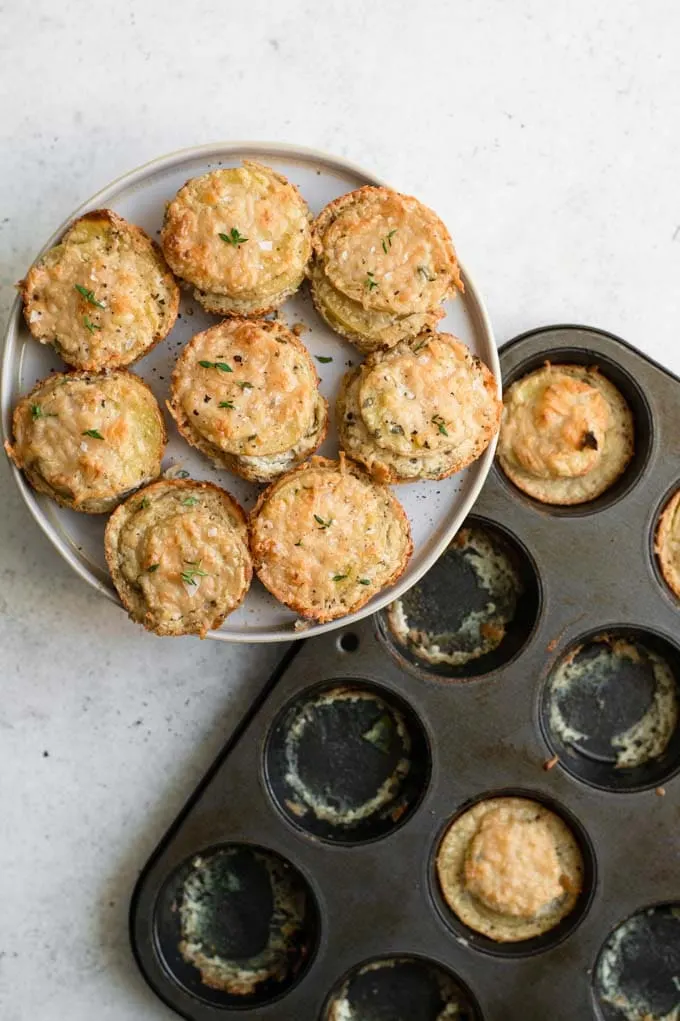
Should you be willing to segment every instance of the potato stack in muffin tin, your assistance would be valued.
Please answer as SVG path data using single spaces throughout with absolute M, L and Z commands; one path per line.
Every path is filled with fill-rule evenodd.
M 443 479 L 478 458 L 497 432 L 500 406 L 492 372 L 455 337 L 432 330 L 444 314 L 442 303 L 463 288 L 453 244 L 441 220 L 417 200 L 382 187 L 362 187 L 329 203 L 314 222 L 298 189 L 273 169 L 248 159 L 238 166 L 215 169 L 187 181 L 166 207 L 159 248 L 142 230 L 108 209 L 97 210 L 76 220 L 59 243 L 36 262 L 21 285 L 26 323 L 37 341 L 51 344 L 67 363 L 86 371 L 42 381 L 17 405 L 8 453 L 34 488 L 66 507 L 94 514 L 117 510 L 106 529 L 106 557 L 115 588 L 131 617 L 159 635 L 206 633 L 241 603 L 250 583 L 253 560 L 259 579 L 279 601 L 311 620 L 325 622 L 355 611 L 401 576 L 413 550 L 409 518 L 384 483 Z M 267 484 L 246 526 L 241 506 L 222 488 L 175 478 L 157 482 L 167 435 L 160 408 L 144 383 L 123 369 L 168 335 L 178 314 L 179 290 L 173 272 L 206 310 L 224 320 L 193 335 L 175 362 L 167 406 L 181 436 L 219 468 L 254 483 Z M 338 399 L 340 460 L 309 459 L 326 438 L 329 417 L 312 356 L 296 333 L 269 316 L 298 289 L 308 274 L 314 304 L 329 326 L 370 356 L 346 375 Z
M 571 505 L 589 502 L 604 493 L 625 470 L 634 453 L 634 426 L 632 413 L 625 400 L 614 384 L 595 368 L 575 364 L 553 365 L 547 363 L 544 367 L 514 382 L 505 395 L 502 425 L 498 453 L 500 464 L 509 479 L 526 494 L 546 504 Z

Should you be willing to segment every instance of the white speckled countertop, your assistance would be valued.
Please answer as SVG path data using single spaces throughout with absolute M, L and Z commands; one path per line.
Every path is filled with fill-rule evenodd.
M 99 5 L 83 0 L 8 0 L 0 10 L 0 218 L 2 318 L 7 315 L 14 287 L 43 241 L 74 207 L 109 180 L 156 155 L 198 142 L 247 138 L 297 142 L 345 155 L 434 206 L 450 226 L 457 246 L 485 295 L 499 342 L 537 324 L 574 320 L 611 329 L 680 374 L 680 65 L 677 59 L 680 8 L 671 0 L 650 5 L 634 0 L 585 0 L 548 4 L 538 0 L 378 0 L 372 3 L 308 0 L 183 3 L 172 0 Z M 127 946 L 127 901 L 137 872 L 283 651 L 281 647 L 233 647 L 187 639 L 158 639 L 142 633 L 66 569 L 27 513 L 2 462 L 3 505 L 0 520 L 0 830 L 0 1018 L 4 1021 L 149 1021 L 172 1017 L 139 978 Z

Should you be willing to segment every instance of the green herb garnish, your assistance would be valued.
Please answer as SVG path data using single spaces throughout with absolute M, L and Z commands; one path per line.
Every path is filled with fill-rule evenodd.
M 316 355 L 315 357 L 318 362 L 325 364 L 332 362 L 333 358 L 330 356 L 322 356 Z
M 368 270 L 367 275 L 366 283 L 365 285 L 369 292 L 378 287 L 378 283 L 374 278 L 374 273 Z
M 196 577 L 204 577 L 208 576 L 208 572 L 203 571 L 200 566 L 202 561 L 200 560 L 195 562 L 185 561 L 188 566 L 186 570 L 182 572 L 180 576 L 183 582 L 189 585 L 197 585 Z
M 392 237 L 396 234 L 397 230 L 396 228 L 388 232 L 388 233 L 382 241 L 382 247 L 385 254 L 387 254 L 388 248 L 391 248 L 392 244 Z
M 89 429 L 82 432 L 82 435 L 87 436 L 94 439 L 100 440 L 104 440 L 104 438 L 98 430 L 94 429 Z
M 366 586 L 370 585 L 371 583 L 370 579 L 366 578 L 361 578 L 357 580 L 359 584 Z
M 293 545 L 297 547 L 302 547 L 303 543 L 302 544 L 302 540 L 300 540 Z
M 333 520 L 332 517 L 327 520 L 316 514 L 314 514 L 314 518 L 321 529 L 327 529 L 331 525 Z
M 93 290 L 89 290 L 80 284 L 74 284 L 75 288 L 82 297 L 90 304 L 101 309 L 103 309 L 107 306 L 96 299 Z
M 151 564 L 147 569 L 147 573 L 153 573 L 158 570 L 159 566 L 160 566 L 159 563 L 154 563 L 156 564 Z
M 184 479 L 189 478 L 189 473 L 187 470 L 183 469 L 175 473 L 177 474 L 174 476 L 179 479 Z
M 239 386 L 242 390 L 254 388 L 254 384 L 248 381 L 237 381 L 237 386 Z
M 416 354 L 420 352 L 424 347 L 428 346 L 429 342 L 429 337 L 419 343 L 413 349 L 413 353 Z
M 31 404 L 31 413 L 33 420 L 49 417 L 58 417 L 56 413 L 47 413 L 43 411 L 42 407 L 38 404 Z
M 219 402 L 219 408 L 225 408 L 230 410 L 234 410 L 234 406 L 233 401 L 227 400 Z
M 88 331 L 92 334 L 97 330 L 101 330 L 101 326 L 91 322 L 87 315 L 83 315 L 83 321 L 84 325 Z
M 149 502 L 148 498 L 144 497 L 140 502 L 137 509 L 140 510 L 147 509 L 149 506 Z
M 432 423 L 437 426 L 439 433 L 448 436 L 448 432 L 446 428 L 444 419 L 439 415 L 434 415 L 431 419 Z
M 225 362 L 213 362 L 206 360 L 200 360 L 199 363 L 200 366 L 206 368 L 215 368 L 223 372 L 228 373 L 232 373 L 233 369 Z
M 347 572 L 343 574 L 337 574 L 333 576 L 333 581 L 336 582 L 346 579 L 348 576 Z
M 362 735 L 362 739 L 374 745 L 377 749 L 385 754 L 389 754 L 391 747 L 391 740 L 393 729 L 393 722 L 390 716 L 385 714 L 377 719 L 370 729 Z
M 219 237 L 226 243 L 236 247 L 248 241 L 248 238 L 241 235 L 235 227 L 230 230 L 229 234 L 219 233 Z
M 198 499 L 193 496 L 188 496 L 181 501 L 182 505 L 190 507 L 195 505 L 198 503 Z

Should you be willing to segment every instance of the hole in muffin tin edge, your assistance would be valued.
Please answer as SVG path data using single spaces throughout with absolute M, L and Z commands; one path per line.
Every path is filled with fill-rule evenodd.
M 564 345 L 552 349 L 547 347 L 539 353 L 525 358 L 507 374 L 503 371 L 503 386 L 504 392 L 517 380 L 542 367 L 548 362 L 554 365 L 571 364 L 597 367 L 619 390 L 632 410 L 634 422 L 634 455 L 621 476 L 600 496 L 586 503 L 571 505 L 557 505 L 544 503 L 525 494 L 508 478 L 495 456 L 492 468 L 496 478 L 511 495 L 525 505 L 541 513 L 558 517 L 578 517 L 597 513 L 610 508 L 626 497 L 638 484 L 644 475 L 652 457 L 656 434 L 650 405 L 642 388 L 625 369 L 609 357 L 586 347 Z M 501 367 L 503 370 L 503 351 L 501 351 Z M 560 333 L 569 327 L 559 327 Z M 545 331 L 548 337 L 550 332 L 549 328 Z M 509 346 L 516 342 L 510 341 Z
M 272 1004 L 286 997 L 308 974 L 318 953 L 322 938 L 322 921 L 319 896 L 312 878 L 280 853 L 266 846 L 245 841 L 226 841 L 198 849 L 174 867 L 162 883 L 154 904 L 152 937 L 155 956 L 168 980 L 177 988 L 196 1002 L 217 1010 L 237 1010 L 247 1016 L 258 1009 Z M 305 941 L 295 949 L 300 958 L 297 967 L 282 981 L 271 979 L 257 985 L 253 994 L 239 994 L 212 988 L 204 982 L 198 968 L 184 958 L 179 949 L 179 944 L 184 937 L 178 904 L 196 859 L 213 860 L 219 853 L 229 849 L 236 849 L 269 858 L 288 870 L 293 881 L 305 895 L 304 914 L 301 935 Z
M 289 698 L 278 711 L 269 728 L 263 747 L 260 766 L 268 798 L 286 822 L 306 838 L 348 849 L 384 839 L 406 824 L 417 812 L 430 787 L 432 760 L 430 737 L 420 717 L 403 697 L 368 679 L 338 677 L 309 685 Z M 364 820 L 347 824 L 324 821 L 296 801 L 297 796 L 286 779 L 287 747 L 286 736 L 304 709 L 321 696 L 335 692 L 353 692 L 382 701 L 388 712 L 396 712 L 403 721 L 409 740 L 409 769 L 396 789 L 394 804 L 387 800 L 382 812 L 378 809 Z M 370 752 L 374 744 L 380 751 L 380 733 L 374 740 L 367 739 L 366 751 Z M 360 774 L 367 777 L 372 774 L 367 768 Z M 331 741 L 323 741 L 324 748 L 331 747 Z M 319 766 L 329 765 L 328 761 Z
M 509 959 L 532 957 L 553 949 L 565 941 L 578 929 L 589 913 L 598 885 L 598 865 L 594 845 L 585 827 L 568 808 L 548 794 L 527 788 L 510 787 L 489 790 L 464 802 L 439 826 L 431 843 L 427 868 L 427 883 L 430 899 L 436 912 L 449 932 L 459 944 L 483 954 Z M 481 802 L 506 797 L 529 799 L 552 811 L 566 823 L 576 839 L 583 860 L 583 888 L 573 909 L 557 926 L 542 935 L 517 942 L 497 942 L 467 926 L 448 905 L 440 888 L 436 864 L 442 842 L 451 825 L 470 809 Z
M 551 755 L 557 755 L 558 759 L 556 765 L 577 781 L 587 786 L 610 793 L 639 793 L 652 790 L 669 781 L 680 772 L 680 715 L 667 748 L 660 757 L 642 765 L 626 769 L 599 764 L 578 751 L 571 751 L 553 731 L 550 722 L 550 685 L 557 669 L 575 650 L 592 644 L 599 638 L 626 639 L 649 649 L 668 662 L 676 682 L 676 692 L 680 701 L 680 648 L 671 637 L 660 632 L 630 624 L 621 624 L 591 630 L 578 636 L 559 651 L 542 676 L 537 699 L 537 714 L 540 733 Z
M 387 619 L 388 607 L 373 615 L 374 630 L 378 640 L 400 667 L 426 682 L 451 684 L 476 682 L 494 678 L 522 655 L 533 640 L 540 626 L 544 609 L 544 591 L 541 575 L 534 557 L 524 543 L 507 527 L 492 519 L 473 513 L 466 518 L 458 532 L 468 528 L 486 532 L 504 547 L 514 563 L 523 585 L 516 611 L 508 626 L 508 634 L 494 650 L 463 665 L 431 664 L 411 651 L 393 632 Z M 417 589 L 437 566 L 436 563 L 413 588 Z M 437 562 L 440 563 L 446 554 L 446 549 Z

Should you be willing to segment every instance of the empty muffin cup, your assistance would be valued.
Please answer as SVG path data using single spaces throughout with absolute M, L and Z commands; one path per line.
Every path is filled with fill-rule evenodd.
M 323 1021 L 417 1021 L 481 1021 L 481 1014 L 471 993 L 451 972 L 434 962 L 414 956 L 385 958 L 362 964 L 350 972 L 330 996 L 322 1014 Z
M 319 931 L 319 914 L 310 888 L 297 869 L 272 851 L 246 844 L 227 844 L 198 853 L 178 868 L 163 888 L 156 910 L 156 939 L 164 965 L 174 980 L 196 997 L 220 1007 L 257 1007 L 288 991 L 303 971 L 317 946 Z
M 376 839 L 403 823 L 417 806 L 426 788 L 430 771 L 430 754 L 424 730 L 415 713 L 399 698 L 381 688 L 361 682 L 339 681 L 306 690 L 279 712 L 266 747 L 266 769 L 271 795 L 287 819 L 307 832 L 328 841 L 350 843 Z
M 501 792 L 465 806 L 446 827 L 434 860 L 435 899 L 446 920 L 462 941 L 478 949 L 505 956 L 517 956 L 542 951 L 564 939 L 585 915 L 594 888 L 595 866 L 590 844 L 578 823 L 559 808 L 521 793 Z
M 442 556 L 419 582 L 378 616 L 380 635 L 402 664 L 445 678 L 460 679 L 478 676 L 491 672 L 511 660 L 529 638 L 539 613 L 540 591 L 537 572 L 527 551 L 504 530 L 484 520 L 472 517 L 467 520 Z
M 676 1021 L 680 1016 L 680 903 L 658 905 L 640 910 L 615 927 L 602 947 L 594 970 L 593 983 L 593 994 L 600 1021 Z
M 605 633 L 593 634 L 580 640 L 560 658 L 548 677 L 542 698 L 541 719 L 546 740 L 566 770 L 593 786 L 612 791 L 641 790 L 657 786 L 680 768 L 680 744 L 678 679 L 680 675 L 680 651 L 660 636 L 633 628 L 614 628 Z

